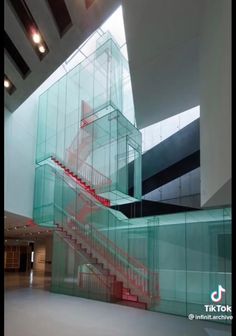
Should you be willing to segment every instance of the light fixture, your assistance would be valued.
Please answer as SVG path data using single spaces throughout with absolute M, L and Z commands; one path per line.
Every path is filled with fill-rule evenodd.
M 16 88 L 12 82 L 8 77 L 8 75 L 7 77 L 5 73 L 4 76 L 4 86 L 9 95 L 11 95 L 16 89 Z
M 44 46 L 42 45 L 40 45 L 38 49 L 39 49 L 40 53 L 44 53 L 46 50 Z
M 32 35 L 32 39 L 36 44 L 40 43 L 41 39 L 41 37 L 39 33 L 34 32 Z
M 15 225 L 14 229 L 16 230 L 17 228 Z
M 9 88 L 10 86 L 11 85 L 9 80 L 5 79 L 4 80 L 4 86 L 5 88 Z

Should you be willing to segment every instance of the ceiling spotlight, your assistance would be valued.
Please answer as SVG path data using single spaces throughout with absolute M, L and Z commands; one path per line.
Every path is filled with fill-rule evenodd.
M 41 53 L 44 53 L 46 50 L 44 46 L 42 45 L 40 45 L 39 48 L 38 48 Z
M 4 79 L 4 86 L 5 88 L 9 88 L 10 86 L 10 81 L 6 79 Z
M 32 34 L 32 39 L 37 45 L 41 40 L 41 38 L 40 34 L 35 32 L 35 33 Z

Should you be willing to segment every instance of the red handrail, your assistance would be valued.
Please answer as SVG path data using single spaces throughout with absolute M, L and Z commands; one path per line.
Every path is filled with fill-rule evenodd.
M 97 170 L 95 168 L 79 158 L 76 159 L 81 162 L 82 166 L 82 169 L 75 167 L 68 167 L 70 166 L 67 167 L 72 169 L 71 170 L 77 169 L 77 173 L 83 178 L 91 185 L 95 186 L 103 186 L 112 184 L 112 180 Z M 57 159 L 58 158 L 54 155 L 50 157 L 53 158 L 54 158 L 62 163 L 63 163 L 61 160 Z
M 110 205 L 110 200 L 96 194 L 95 189 L 91 189 L 91 187 L 86 184 L 81 178 L 76 177 L 74 173 L 68 168 L 54 156 L 51 156 L 51 159 L 59 166 L 64 170 L 65 174 L 71 178 L 72 180 L 78 184 L 91 195 L 102 204 L 109 207 Z
M 105 236 L 97 229 L 90 223 L 86 223 L 87 226 L 93 231 L 95 231 L 98 236 L 104 241 L 113 247 L 114 250 L 118 252 L 130 261 L 132 262 L 135 267 L 141 269 L 145 270 L 146 275 L 148 272 L 148 270 L 146 266 L 123 250 L 119 247 L 112 241 Z M 72 215 L 76 216 L 76 214 L 74 212 Z M 150 275 L 150 272 L 149 273 Z
M 98 186 L 109 185 L 112 183 L 112 180 L 97 170 L 95 168 L 79 158 L 77 158 L 81 163 L 83 168 L 85 165 L 85 170 L 83 169 L 83 171 L 81 172 L 81 170 L 77 170 L 79 174 L 80 172 L 83 177 L 87 178 L 88 182 L 95 186 L 98 185 Z M 84 176 L 82 173 L 84 170 L 85 172 Z

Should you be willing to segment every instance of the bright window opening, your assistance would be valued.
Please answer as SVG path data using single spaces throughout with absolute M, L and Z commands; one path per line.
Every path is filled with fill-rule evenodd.
M 151 125 L 140 130 L 142 134 L 142 151 L 143 153 L 147 151 L 158 144 L 166 139 L 195 120 L 200 117 L 200 105 L 193 108 L 166 119 L 157 123 Z

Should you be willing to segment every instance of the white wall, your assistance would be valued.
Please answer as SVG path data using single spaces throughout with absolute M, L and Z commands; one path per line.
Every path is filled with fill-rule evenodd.
M 199 78 L 198 74 L 199 48 L 199 43 L 202 14 L 202 5 L 205 0 L 134 0 L 122 2 L 123 7 L 124 21 L 129 61 L 137 123 L 138 128 L 143 128 L 199 105 Z
M 200 50 L 200 83 L 201 90 L 200 95 L 201 99 L 200 104 L 201 108 L 200 129 L 201 167 L 201 205 L 206 207 L 211 206 L 221 206 L 225 204 L 231 204 L 231 102 L 231 0 L 205 0 L 205 12 L 204 23 L 202 29 L 202 42 Z
M 37 272 L 45 272 L 45 268 L 46 252 L 46 246 L 44 241 L 38 241 L 40 242 L 35 242 L 34 247 L 34 257 L 33 270 Z
M 39 272 L 51 273 L 52 267 L 52 263 L 48 263 L 52 261 L 52 236 L 43 239 L 35 242 L 34 247 L 34 262 L 33 267 L 34 271 Z
M 22 105 L 11 114 L 5 106 L 4 113 L 4 131 L 5 136 L 4 141 L 4 210 L 20 215 L 32 218 L 33 212 L 34 182 L 35 168 L 35 159 L 37 128 L 38 106 L 39 96 L 53 84 L 57 80 L 65 74 L 65 71 L 61 65 Z
M 45 263 L 45 272 L 47 273 L 51 273 L 52 269 L 52 249 L 53 241 L 53 237 L 51 236 L 52 237 L 47 237 L 45 241 L 46 250 Z
M 200 104 L 201 112 L 201 206 L 221 206 L 231 203 L 230 191 L 231 183 L 231 46 L 231 0 L 155 0 L 136 0 L 134 1 L 123 1 L 123 8 L 125 28 L 137 123 L 138 127 L 142 128 L 177 114 L 187 109 Z
M 31 96 L 27 101 L 16 110 L 13 114 L 5 108 L 4 113 L 4 126 L 5 130 L 4 147 L 4 209 L 10 212 L 32 218 L 34 184 L 34 164 L 36 140 L 36 129 L 37 107 L 37 100 L 35 96 Z

